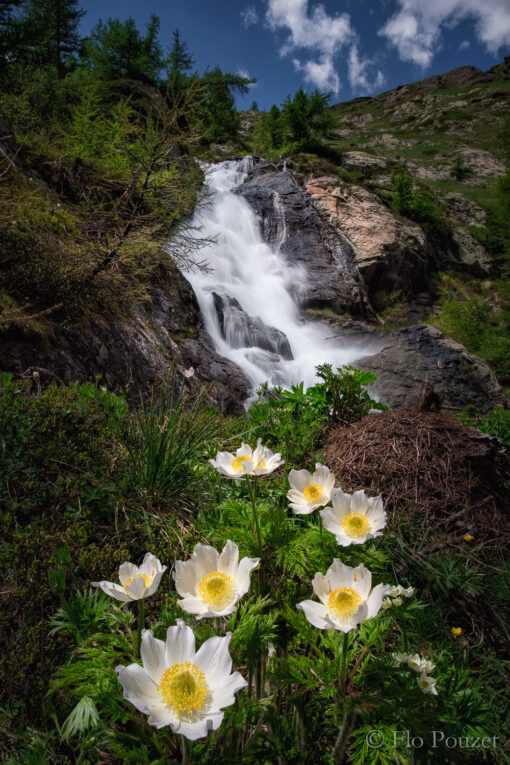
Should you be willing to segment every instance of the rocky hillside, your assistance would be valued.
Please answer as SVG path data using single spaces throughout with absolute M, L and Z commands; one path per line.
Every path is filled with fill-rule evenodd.
M 369 98 L 361 98 L 334 106 L 335 122 L 323 154 L 293 153 L 278 163 L 259 160 L 246 182 L 238 190 L 258 213 L 263 237 L 272 243 L 280 224 L 274 218 L 275 194 L 282 202 L 287 234 L 280 251 L 307 271 L 298 293 L 303 309 L 357 336 L 360 343 L 379 344 L 380 352 L 365 362 L 380 377 L 377 394 L 393 406 L 412 404 L 426 375 L 442 388 L 444 405 L 452 409 L 472 404 L 486 408 L 502 401 L 502 391 L 492 371 L 477 357 L 432 327 L 413 327 L 438 312 L 438 272 L 452 271 L 489 290 L 501 271 L 501 261 L 486 245 L 498 182 L 505 172 L 499 134 L 510 109 L 510 62 L 510 58 L 486 73 L 469 66 Z M 196 299 L 185 277 L 164 258 L 156 261 L 145 298 L 121 314 L 88 310 L 83 317 L 59 321 L 60 307 L 52 303 L 47 332 L 39 332 L 36 325 L 13 321 L 1 329 L 0 368 L 29 377 L 35 372 L 65 382 L 101 377 L 109 387 L 128 386 L 135 392 L 166 376 L 174 363 L 183 374 L 192 366 L 194 373 L 185 384 L 213 383 L 211 401 L 228 411 L 239 407 L 247 392 L 247 382 L 236 366 L 217 356 L 205 331 Z M 4 118 L 7 140 L 2 143 L 5 160 L 18 166 L 18 185 L 25 187 L 30 180 L 43 206 L 50 247 L 60 246 L 70 215 L 78 215 L 63 192 L 36 170 L 26 178 L 14 128 Z M 247 149 L 258 116 L 250 111 L 242 119 Z M 43 311 L 33 315 L 48 320 L 45 303 L 29 302 Z M 73 227 L 83 229 L 83 222 L 75 216 Z

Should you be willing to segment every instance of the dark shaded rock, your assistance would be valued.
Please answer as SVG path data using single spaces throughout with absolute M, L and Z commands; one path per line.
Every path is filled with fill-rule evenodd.
M 192 377 L 182 376 L 187 386 L 196 391 L 203 384 L 212 385 L 208 400 L 225 412 L 239 411 L 251 387 L 238 366 L 213 351 L 191 286 L 179 272 L 161 269 L 153 284 L 150 303 L 147 307 L 139 308 L 126 318 L 103 316 L 93 314 L 83 318 L 75 328 L 56 327 L 53 337 L 43 341 L 39 338 L 23 335 L 13 330 L 3 334 L 0 346 L 0 368 L 21 375 L 30 367 L 42 368 L 65 383 L 76 381 L 81 382 L 101 377 L 110 389 L 127 389 L 128 394 L 135 398 L 141 393 L 147 392 L 153 384 L 166 379 L 174 366 L 181 373 L 193 366 Z
M 287 360 L 292 360 L 293 356 L 288 339 L 284 333 L 276 328 L 267 325 L 258 317 L 252 317 L 247 314 L 236 299 L 228 295 L 223 295 L 213 292 L 213 301 L 218 318 L 222 335 L 231 348 L 241 348 L 256 347 L 276 354 Z
M 344 237 L 320 217 L 312 202 L 309 193 L 299 185 L 298 177 L 287 171 L 274 171 L 266 166 L 251 175 L 236 191 L 248 201 L 260 218 L 263 238 L 270 244 L 280 249 L 290 263 L 302 265 L 306 271 L 298 296 L 304 307 L 329 307 L 338 313 L 347 312 L 356 316 L 365 316 L 371 313 L 363 282 L 358 272 L 351 246 Z
M 377 374 L 378 380 L 370 386 L 370 392 L 393 409 L 416 404 L 423 382 L 427 378 L 441 397 L 443 409 L 458 410 L 471 405 L 487 410 L 506 402 L 502 390 L 493 373 L 483 361 L 466 350 L 463 346 L 449 338 L 437 329 L 428 325 L 415 325 L 386 335 L 381 338 L 382 348 L 377 354 L 357 361 L 355 366 Z

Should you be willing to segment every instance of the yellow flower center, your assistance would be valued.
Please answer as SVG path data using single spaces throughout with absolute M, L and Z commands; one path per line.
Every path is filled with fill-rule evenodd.
M 452 634 L 456 637 L 460 636 L 462 633 L 462 628 L 458 627 L 452 627 L 451 630 Z
M 131 578 L 127 579 L 123 586 L 124 592 L 128 586 L 134 581 L 141 578 L 143 579 L 146 587 L 149 588 L 153 581 L 153 577 L 149 577 L 146 573 L 140 573 Z
M 235 582 L 228 574 L 221 572 L 213 571 L 203 577 L 200 581 L 198 587 L 201 598 L 205 603 L 209 604 L 216 610 L 221 610 L 227 606 L 232 601 L 232 597 L 235 589 Z
M 235 472 L 243 472 L 243 470 L 242 463 L 252 458 L 248 455 L 242 455 L 233 459 L 231 466 Z
M 341 524 L 346 533 L 351 536 L 358 538 L 363 536 L 370 531 L 370 524 L 366 516 L 360 513 L 351 513 L 345 517 Z
M 348 620 L 351 617 L 357 612 L 362 602 L 361 596 L 353 588 L 340 587 L 331 592 L 328 599 L 328 610 L 336 617 L 344 621 Z
M 308 502 L 316 502 L 320 500 L 323 494 L 323 486 L 316 484 L 309 484 L 303 491 L 304 498 Z
M 164 673 L 157 688 L 164 700 L 177 714 L 182 713 L 190 714 L 199 710 L 204 706 L 208 691 L 207 684 L 203 672 L 195 665 L 186 660 L 186 662 L 172 665 Z
M 261 460 L 257 465 L 257 469 L 262 469 L 267 467 L 265 460 Z

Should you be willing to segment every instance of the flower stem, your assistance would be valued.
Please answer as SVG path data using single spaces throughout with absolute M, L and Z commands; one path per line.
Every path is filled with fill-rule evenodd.
M 346 679 L 348 664 L 348 651 L 350 636 L 350 631 L 343 634 L 341 654 L 340 686 L 340 693 L 345 697 L 345 691 Z
M 138 658 L 140 656 L 141 636 L 144 627 L 145 607 L 145 599 L 141 597 L 138 601 L 138 615 L 136 636 L 135 653 Z
M 251 502 L 252 508 L 253 521 L 256 534 L 256 540 L 260 551 L 262 548 L 262 543 L 260 527 L 258 513 L 256 505 L 256 498 L 255 481 L 252 486 L 249 476 L 246 476 L 248 487 L 249 494 Z
M 182 765 L 191 765 L 192 761 L 192 746 L 190 741 L 186 737 L 182 735 L 181 737 L 182 741 Z

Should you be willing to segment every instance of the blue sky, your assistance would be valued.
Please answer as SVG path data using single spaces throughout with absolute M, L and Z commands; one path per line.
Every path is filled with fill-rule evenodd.
M 81 34 L 87 34 L 98 19 L 133 17 L 141 30 L 153 12 L 161 19 L 160 39 L 165 49 L 171 44 L 173 30 L 178 27 L 194 58 L 199 72 L 217 65 L 223 70 L 258 78 L 248 95 L 238 99 L 238 108 L 247 108 L 255 100 L 261 109 L 267 109 L 274 103 L 281 104 L 285 97 L 302 86 L 309 89 L 333 90 L 332 103 L 377 93 L 467 64 L 486 70 L 510 54 L 510 0 L 326 0 L 321 3 L 309 0 L 154 0 L 82 0 L 80 5 L 87 13 L 81 23 Z

